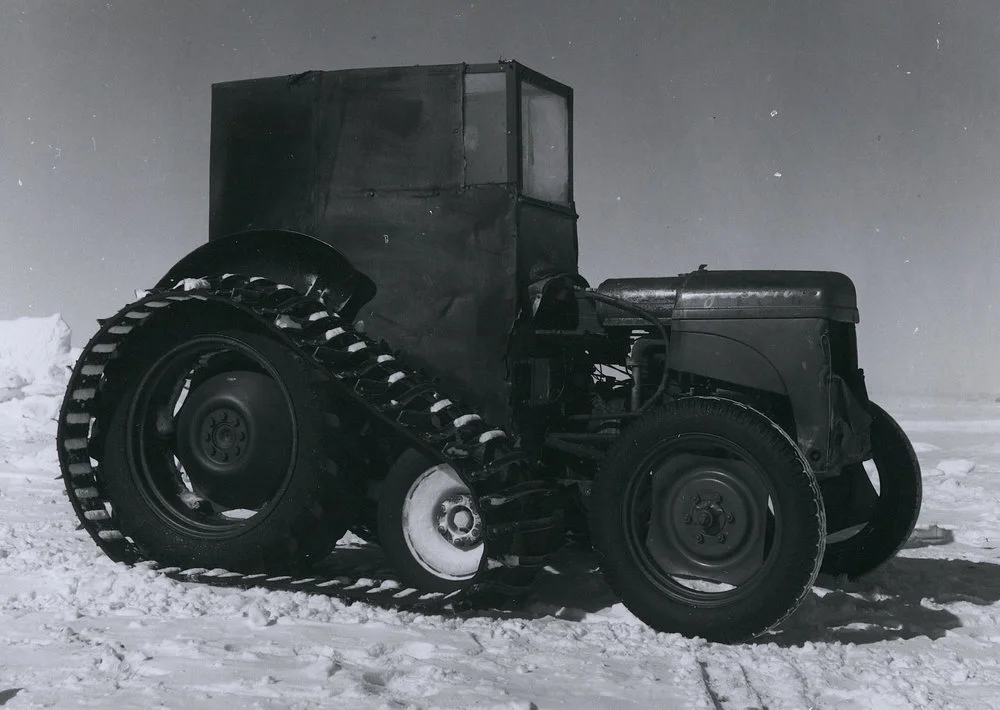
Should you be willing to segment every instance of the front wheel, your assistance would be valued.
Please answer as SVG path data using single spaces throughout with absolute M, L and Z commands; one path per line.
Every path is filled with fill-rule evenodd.
M 777 425 L 760 413 L 733 401 L 711 398 L 689 398 L 671 402 L 646 414 L 626 431 L 595 478 L 591 496 L 590 529 L 603 572 L 610 586 L 634 614 L 655 629 L 724 642 L 744 640 L 769 630 L 793 612 L 811 587 L 822 561 L 825 538 L 825 516 L 821 495 L 814 475 L 795 444 Z
M 894 556 L 909 538 L 915 526 L 921 508 L 922 492 L 921 471 L 917 457 L 906 435 L 896 421 L 878 405 L 870 402 L 872 459 L 868 466 L 859 465 L 841 474 L 850 490 L 843 504 L 848 507 L 858 499 L 869 501 L 867 519 L 858 526 L 831 532 L 821 570 L 825 574 L 836 575 L 847 574 L 851 579 L 869 573 Z M 872 468 L 878 482 L 877 491 L 872 484 L 868 468 Z

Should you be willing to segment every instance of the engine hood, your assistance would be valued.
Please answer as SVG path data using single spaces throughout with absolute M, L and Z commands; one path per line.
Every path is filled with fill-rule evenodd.
M 621 299 L 646 310 L 661 320 L 759 318 L 819 318 L 856 324 L 859 319 L 855 287 L 850 278 L 838 272 L 816 271 L 718 271 L 700 270 L 673 277 L 607 279 L 596 290 L 603 295 Z M 598 317 L 603 325 L 639 325 L 645 322 L 634 314 L 604 303 L 598 303 Z

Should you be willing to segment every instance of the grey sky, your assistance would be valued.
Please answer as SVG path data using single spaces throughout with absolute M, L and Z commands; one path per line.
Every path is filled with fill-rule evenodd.
M 805 268 L 843 270 L 856 281 L 861 306 L 860 349 L 873 392 L 1000 392 L 998 300 L 1000 285 L 1000 6 L 992 0 L 972 2 L 774 0 L 585 2 L 315 1 L 0 0 L 0 318 L 62 312 L 80 345 L 95 329 L 94 319 L 114 311 L 138 288 L 154 283 L 174 261 L 206 239 L 210 83 L 317 69 L 515 59 L 576 88 L 575 159 L 582 273 L 594 284 L 609 276 L 673 274 L 706 262 L 713 268 Z

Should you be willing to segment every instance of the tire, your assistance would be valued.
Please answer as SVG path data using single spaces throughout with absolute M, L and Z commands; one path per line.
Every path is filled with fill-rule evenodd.
M 836 576 L 845 575 L 853 579 L 872 572 L 895 555 L 910 537 L 918 519 L 922 498 L 922 479 L 918 459 L 906 435 L 896 421 L 878 405 L 870 402 L 872 455 L 879 482 L 879 489 L 871 519 L 859 530 L 845 539 L 837 539 L 836 534 L 827 544 L 821 569 L 822 573 Z
M 822 498 L 814 475 L 798 448 L 776 424 L 759 412 L 729 400 L 702 397 L 677 400 L 647 413 L 627 429 L 594 478 L 589 517 L 594 546 L 607 582 L 633 614 L 655 629 L 722 642 L 744 641 L 767 631 L 791 614 L 810 590 L 823 557 L 825 518 Z
M 109 368 L 98 416 L 101 435 L 99 467 L 104 491 L 124 534 L 132 539 L 144 557 L 184 568 L 222 568 L 243 572 L 280 572 L 298 570 L 327 555 L 347 528 L 349 503 L 338 466 L 326 450 L 338 421 L 329 410 L 326 388 L 313 377 L 314 370 L 289 346 L 259 331 L 253 322 L 221 304 L 191 301 L 130 334 L 118 358 Z
M 388 562 L 403 583 L 425 592 L 452 592 L 472 584 L 483 568 L 485 560 L 481 517 L 469 490 L 450 466 L 436 465 L 415 451 L 407 449 L 393 465 L 380 487 L 377 515 L 377 537 Z

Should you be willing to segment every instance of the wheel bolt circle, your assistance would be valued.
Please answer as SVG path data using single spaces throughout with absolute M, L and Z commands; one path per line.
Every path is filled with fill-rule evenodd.
M 472 507 L 472 498 L 467 495 L 458 495 L 442 501 L 437 507 L 437 521 L 436 526 L 441 535 L 450 543 L 456 547 L 463 548 L 469 547 L 475 544 L 479 538 L 481 522 Z

